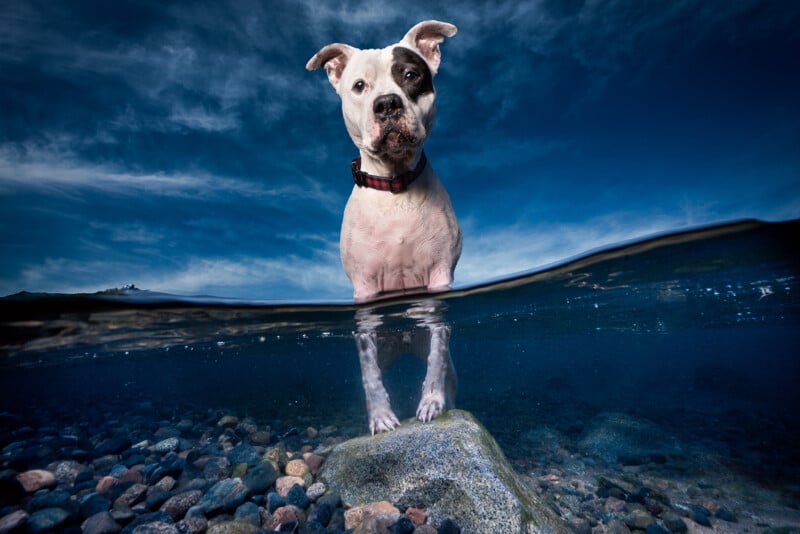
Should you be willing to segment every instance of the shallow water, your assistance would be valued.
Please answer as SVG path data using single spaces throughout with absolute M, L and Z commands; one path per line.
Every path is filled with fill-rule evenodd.
M 764 487 L 778 488 L 784 505 L 793 510 L 800 506 L 800 386 L 800 280 L 800 221 L 768 224 L 753 221 L 664 236 L 594 253 L 543 271 L 431 296 L 399 296 L 371 305 L 386 331 L 416 329 L 415 306 L 432 300 L 452 328 L 450 348 L 460 384 L 455 406 L 471 411 L 486 425 L 519 471 L 544 474 L 560 461 L 543 449 L 543 429 L 572 444 L 580 443 L 601 413 L 619 413 L 655 424 L 664 435 L 666 453 L 699 451 L 720 458 L 735 472 Z M 358 360 L 353 337 L 357 307 L 343 303 L 293 305 L 205 298 L 187 299 L 133 290 L 116 294 L 68 296 L 22 294 L 0 299 L 0 385 L 1 391 L 0 448 L 16 439 L 21 421 L 30 426 L 70 421 L 75 414 L 97 409 L 107 418 L 118 418 L 146 407 L 165 419 L 180 419 L 184 410 L 220 410 L 269 421 L 278 435 L 294 435 L 299 427 L 336 425 L 345 437 L 368 432 Z M 425 368 L 419 360 L 410 356 L 399 359 L 383 376 L 398 417 L 413 417 Z

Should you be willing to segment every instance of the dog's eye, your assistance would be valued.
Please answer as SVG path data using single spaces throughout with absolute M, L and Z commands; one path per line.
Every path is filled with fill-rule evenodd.
M 417 72 L 409 70 L 405 73 L 404 77 L 406 81 L 413 81 L 419 78 L 419 74 Z
M 353 91 L 357 93 L 360 93 L 364 91 L 365 87 L 365 82 L 362 80 L 358 80 L 354 83 L 353 87 Z

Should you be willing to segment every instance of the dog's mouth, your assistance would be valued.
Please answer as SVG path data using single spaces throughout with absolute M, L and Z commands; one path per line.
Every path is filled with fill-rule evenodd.
M 401 150 L 416 146 L 418 141 L 416 136 L 402 129 L 394 128 L 386 128 L 383 132 L 376 146 L 380 147 L 388 151 L 394 151 Z

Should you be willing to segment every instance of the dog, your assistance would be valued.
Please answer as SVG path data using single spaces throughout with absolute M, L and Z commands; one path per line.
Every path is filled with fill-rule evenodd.
M 462 234 L 448 194 L 427 159 L 422 147 L 433 126 L 436 113 L 433 79 L 441 63 L 440 43 L 457 33 L 455 25 L 429 19 L 413 26 L 399 42 L 382 49 L 359 49 L 339 42 L 324 46 L 306 64 L 308 70 L 324 68 L 330 82 L 341 98 L 345 126 L 360 155 L 351 164 L 354 186 L 344 211 L 340 239 L 340 250 L 342 265 L 353 286 L 355 302 L 367 302 L 388 294 L 423 290 L 434 292 L 448 289 L 452 282 L 454 270 L 461 253 Z M 382 368 L 401 350 L 409 349 L 427 360 L 427 372 L 416 417 L 428 423 L 451 405 L 449 338 L 451 328 L 435 313 L 429 318 L 416 321 L 426 331 L 425 340 L 409 333 L 398 336 L 378 335 L 377 324 L 381 321 L 360 319 L 356 338 L 372 434 L 393 429 L 399 425 L 382 382 Z

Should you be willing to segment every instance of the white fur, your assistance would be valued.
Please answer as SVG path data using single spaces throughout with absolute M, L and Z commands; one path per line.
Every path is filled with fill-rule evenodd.
M 341 261 L 354 289 L 354 299 L 358 302 L 368 301 L 384 293 L 417 289 L 444 290 L 452 283 L 453 271 L 461 252 L 461 232 L 448 195 L 429 163 L 421 175 L 403 192 L 399 194 L 354 186 L 344 212 L 340 241 Z M 381 176 L 393 176 L 414 168 L 421 157 L 423 144 L 430 132 L 435 118 L 435 95 L 432 91 L 410 99 L 392 75 L 393 49 L 398 46 L 411 49 L 423 57 L 433 77 L 439 69 L 441 56 L 438 44 L 457 33 L 454 25 L 436 21 L 424 21 L 411 28 L 400 42 L 382 49 L 361 50 L 338 42 L 325 46 L 308 61 L 307 69 L 325 68 L 330 82 L 340 96 L 346 129 L 360 153 L 363 172 Z M 404 346 L 423 356 L 421 346 L 427 353 L 428 370 L 417 415 L 422 421 L 430 421 L 450 404 L 445 377 L 452 369 L 448 348 L 450 329 L 439 319 L 425 321 L 426 340 L 402 344 L 378 334 L 377 329 L 362 322 L 356 336 L 372 433 L 395 428 L 399 423 L 390 406 L 388 395 L 382 383 L 381 369 L 396 356 L 397 347 Z M 402 111 L 388 120 L 375 115 L 373 104 L 378 97 L 394 94 L 402 99 Z M 402 140 L 387 137 L 388 131 L 402 131 Z

